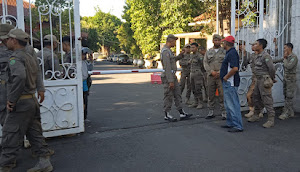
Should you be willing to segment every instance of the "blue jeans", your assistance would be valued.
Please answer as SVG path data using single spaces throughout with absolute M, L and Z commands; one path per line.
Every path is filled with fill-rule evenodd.
M 223 84 L 224 103 L 225 108 L 227 113 L 227 117 L 226 121 L 228 126 L 241 130 L 243 130 L 243 125 L 241 113 L 240 106 L 239 98 L 237 92 L 238 87 L 231 86 L 231 84 L 232 83 L 223 81 L 222 86 Z

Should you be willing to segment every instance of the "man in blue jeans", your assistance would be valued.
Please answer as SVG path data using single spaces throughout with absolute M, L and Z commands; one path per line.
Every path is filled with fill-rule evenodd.
M 240 104 L 238 94 L 237 92 L 240 81 L 239 70 L 239 56 L 235 48 L 234 47 L 235 39 L 233 36 L 229 36 L 222 40 L 224 49 L 226 50 L 226 54 L 220 70 L 220 77 L 222 82 L 224 97 L 224 102 L 225 108 L 227 112 L 226 125 L 222 126 L 222 128 L 229 128 L 228 132 L 242 132 L 243 130 L 242 118 L 240 108 Z

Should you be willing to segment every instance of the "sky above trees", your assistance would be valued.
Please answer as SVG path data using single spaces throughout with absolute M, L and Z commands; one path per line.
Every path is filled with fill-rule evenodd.
M 120 19 L 122 19 L 122 17 L 121 17 L 123 13 L 125 2 L 127 0 L 81 0 L 80 5 L 80 10 L 81 16 L 93 16 L 97 13 L 96 12 L 95 8 L 99 7 L 103 12 L 108 13 L 108 12 L 113 15 L 114 15 Z

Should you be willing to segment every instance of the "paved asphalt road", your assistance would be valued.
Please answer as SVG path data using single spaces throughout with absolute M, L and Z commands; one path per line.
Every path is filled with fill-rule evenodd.
M 276 120 L 275 128 L 265 129 L 261 127 L 266 118 L 257 123 L 249 124 L 244 120 L 245 131 L 241 133 L 230 133 L 219 127 L 224 123 L 219 116 L 212 120 L 206 120 L 207 109 L 197 110 L 185 107 L 186 111 L 194 114 L 192 119 L 175 123 L 168 123 L 163 120 L 162 105 L 163 85 L 151 85 L 150 80 L 150 74 L 121 74 L 117 75 L 101 75 L 93 77 L 93 84 L 89 101 L 89 111 L 88 118 L 92 121 L 86 124 L 86 132 L 72 137 L 61 137 L 46 139 L 50 146 L 56 151 L 52 161 L 56 172 L 119 172 L 123 171 L 134 172 L 169 172 L 184 172 L 188 171 L 203 172 L 212 172 L 217 171 L 232 172 L 300 172 L 300 117 L 298 113 L 295 118 L 284 121 Z M 22 172 L 35 164 L 36 160 L 30 156 L 30 150 L 23 150 L 18 159 L 18 166 L 14 171 Z M 133 67 L 126 65 L 116 65 L 110 62 L 97 62 L 96 69 L 128 69 Z M 277 110 L 277 115 L 281 112 Z

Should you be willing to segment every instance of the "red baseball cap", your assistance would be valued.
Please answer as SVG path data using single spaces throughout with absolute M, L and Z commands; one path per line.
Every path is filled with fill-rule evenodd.
M 235 38 L 232 36 L 228 36 L 221 40 L 222 42 L 225 41 L 232 43 L 235 43 Z

